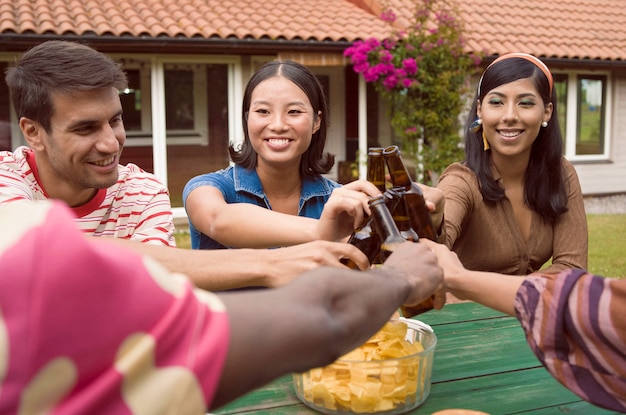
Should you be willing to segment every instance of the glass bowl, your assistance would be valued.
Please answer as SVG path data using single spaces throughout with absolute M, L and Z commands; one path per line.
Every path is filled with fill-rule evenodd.
M 395 340 L 385 339 L 377 342 L 383 330 L 379 332 L 358 349 L 343 356 L 328 366 L 312 369 L 306 372 L 293 374 L 294 388 L 299 399 L 307 406 L 321 413 L 332 415 L 344 415 L 357 413 L 394 415 L 407 412 L 422 404 L 430 393 L 432 369 L 437 338 L 430 326 L 418 320 L 400 318 L 391 320 L 385 327 L 387 331 L 389 324 L 404 328 L 401 333 L 402 337 Z M 376 348 L 385 350 L 382 358 L 378 352 L 372 352 Z M 374 356 L 381 360 L 368 360 Z M 405 349 L 406 352 L 399 353 L 399 349 Z

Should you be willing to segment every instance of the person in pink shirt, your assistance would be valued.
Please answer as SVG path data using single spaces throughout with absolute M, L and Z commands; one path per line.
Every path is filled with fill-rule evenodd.
M 71 210 L 60 201 L 22 202 L 0 205 L 0 334 L 0 413 L 105 414 L 160 413 L 203 414 L 279 376 L 328 364 L 365 341 L 386 323 L 400 305 L 415 305 L 442 286 L 442 272 L 433 255 L 424 244 L 407 242 L 379 268 L 360 272 L 346 268 L 318 267 L 280 288 L 216 294 L 195 288 L 182 274 L 172 274 L 155 261 L 102 238 L 86 238 L 75 226 Z

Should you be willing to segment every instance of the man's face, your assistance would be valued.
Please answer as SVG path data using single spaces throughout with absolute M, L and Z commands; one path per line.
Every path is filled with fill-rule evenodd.
M 70 95 L 58 93 L 53 94 L 53 114 L 51 118 L 51 134 L 42 132 L 42 144 L 44 150 L 38 152 L 37 157 L 42 183 L 51 197 L 64 199 L 68 203 L 73 206 L 87 202 L 99 189 L 112 186 L 118 180 L 118 166 L 126 136 L 122 120 L 122 107 L 116 88 L 103 88 L 89 91 L 78 91 Z

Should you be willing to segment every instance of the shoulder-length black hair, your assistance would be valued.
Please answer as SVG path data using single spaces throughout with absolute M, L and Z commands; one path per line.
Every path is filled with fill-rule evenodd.
M 543 71 L 535 64 L 524 58 L 512 57 L 495 63 L 488 67 L 483 74 L 465 126 L 465 144 L 466 164 L 477 176 L 483 198 L 486 202 L 496 202 L 505 197 L 505 191 L 493 178 L 490 167 L 491 162 L 490 151 L 484 151 L 482 136 L 482 128 L 474 132 L 470 126 L 477 117 L 477 103 L 482 101 L 488 92 L 501 85 L 521 79 L 530 78 L 540 94 L 545 106 L 552 102 L 553 108 L 552 115 L 547 127 L 541 127 L 538 137 L 533 143 L 525 179 L 525 200 L 528 205 L 546 219 L 554 221 L 563 213 L 567 211 L 567 194 L 562 164 L 563 142 L 558 120 L 556 94 Z
M 324 151 L 327 136 L 329 115 L 327 98 L 323 88 L 317 77 L 305 66 L 290 60 L 276 60 L 267 63 L 254 73 L 247 85 L 244 94 L 242 106 L 242 122 L 244 134 L 244 141 L 237 149 L 232 143 L 229 147 L 230 158 L 233 162 L 247 169 L 255 169 L 257 164 L 257 154 L 250 142 L 247 122 L 252 92 L 262 82 L 273 77 L 283 76 L 299 87 L 307 96 L 313 108 L 314 117 L 321 115 L 320 129 L 314 133 L 309 147 L 302 156 L 300 166 L 301 176 L 313 176 L 328 173 L 334 164 L 334 155 Z

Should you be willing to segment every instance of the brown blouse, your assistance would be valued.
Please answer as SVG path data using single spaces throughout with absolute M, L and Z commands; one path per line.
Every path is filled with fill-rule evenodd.
M 446 168 L 439 180 L 437 187 L 443 191 L 445 196 L 444 216 L 445 220 L 445 244 L 458 255 L 464 266 L 469 269 L 495 272 L 514 275 L 527 275 L 540 269 L 552 257 L 552 264 L 543 272 L 555 272 L 568 268 L 587 269 L 588 247 L 588 232 L 582 192 L 575 169 L 570 162 L 563 158 L 566 187 L 568 194 L 568 210 L 553 224 L 543 219 L 533 210 L 529 241 L 525 240 L 517 224 L 511 203 L 506 197 L 494 204 L 484 204 L 477 178 L 471 170 L 460 163 L 455 163 Z M 499 180 L 501 175 L 494 169 L 494 179 Z

